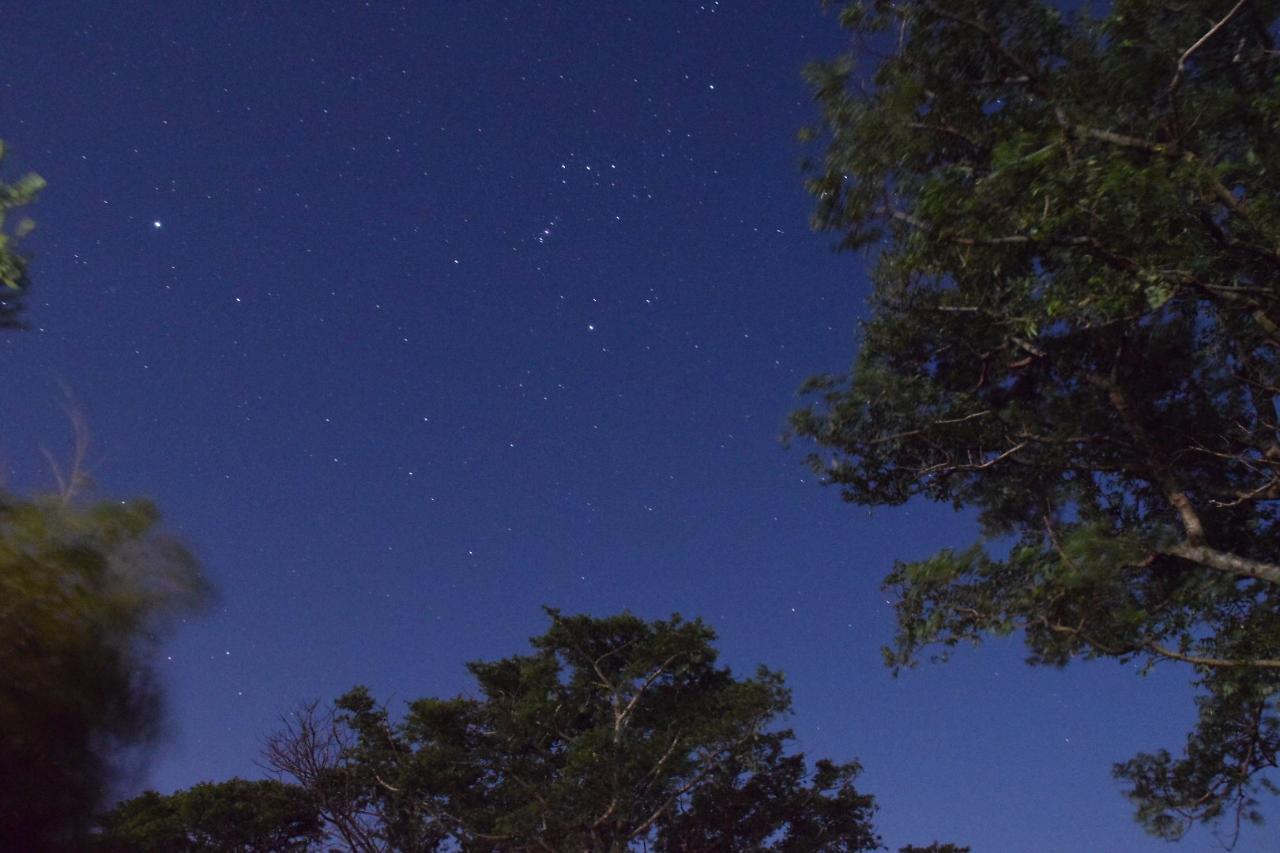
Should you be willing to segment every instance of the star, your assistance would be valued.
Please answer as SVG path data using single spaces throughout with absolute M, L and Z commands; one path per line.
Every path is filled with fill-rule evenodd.
M 162 229 L 163 225 L 162 221 L 158 220 L 154 220 L 152 224 L 154 229 Z

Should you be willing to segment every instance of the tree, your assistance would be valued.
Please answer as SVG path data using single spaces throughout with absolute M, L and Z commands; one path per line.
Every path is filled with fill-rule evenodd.
M 266 767 L 276 773 L 291 778 L 308 792 L 320 818 L 332 838 L 356 853 L 376 853 L 385 849 L 383 825 L 377 797 L 367 784 L 368 776 L 348 759 L 355 745 L 355 735 L 333 711 L 313 701 L 304 703 L 281 719 L 284 727 L 266 739 L 263 756 Z
M 168 853 L 172 851 L 218 851 L 222 853 L 275 853 L 310 850 L 324 835 L 310 794 L 300 787 L 273 780 L 250 781 L 233 779 L 220 783 L 203 783 L 167 796 L 150 791 L 118 805 L 101 819 L 101 832 L 95 837 L 92 849 L 104 853 Z
M 0 848 L 16 850 L 79 849 L 93 815 L 108 790 L 117 757 L 146 744 L 157 734 L 161 692 L 149 664 L 149 649 L 176 611 L 198 605 L 207 591 L 197 563 L 185 546 L 157 530 L 158 514 L 148 502 L 106 502 L 80 507 L 65 494 L 27 500 L 0 494 Z
M 598 619 L 550 612 L 551 629 L 532 641 L 532 654 L 468 664 L 478 683 L 479 698 L 419 699 L 398 722 L 361 687 L 336 702 L 337 735 L 328 735 L 327 723 L 296 723 L 269 744 L 268 760 L 313 788 L 316 779 L 340 782 L 325 787 L 330 804 L 340 788 L 343 813 L 363 812 L 359 849 L 471 850 L 700 850 L 854 851 L 875 849 L 879 843 L 869 824 L 874 802 L 852 786 L 859 766 L 820 761 L 810 773 L 801 754 L 785 753 L 793 734 L 775 724 L 791 707 L 781 676 L 762 668 L 752 679 L 738 679 L 716 663 L 713 632 L 699 621 L 670 620 L 648 623 L 629 615 Z M 345 745 L 334 760 L 333 736 Z M 299 719 L 315 722 L 314 708 Z M 297 774 L 298 765 L 321 770 Z
M 33 202 L 46 184 L 38 174 L 28 173 L 12 184 L 0 182 L 0 328 L 10 328 L 18 326 L 17 315 L 21 307 L 21 298 L 28 285 L 28 271 L 27 258 L 17 250 L 17 242 L 34 227 L 32 221 L 25 217 L 20 219 L 10 228 L 6 228 L 6 220 L 9 211 L 22 208 Z M 4 147 L 0 142 L 0 164 L 4 158 Z
M 1199 687 L 1199 719 L 1180 758 L 1161 751 L 1115 766 L 1149 831 L 1174 838 L 1192 821 L 1249 815 L 1280 747 L 1275 691 L 1280 684 L 1280 448 L 1275 401 L 1280 388 L 1280 56 L 1273 41 L 1280 5 L 1270 0 L 1114 0 L 1101 20 L 1025 0 L 869 0 L 844 5 L 841 21 L 857 41 L 853 54 L 818 66 L 811 73 L 823 119 L 808 135 L 825 146 L 808 186 L 817 199 L 816 226 L 842 234 L 841 247 L 870 251 L 874 290 L 852 374 L 811 380 L 812 406 L 793 415 L 793 434 L 818 443 L 811 466 L 855 504 L 894 505 L 919 497 L 977 511 L 983 537 L 977 544 L 894 566 L 885 584 L 897 593 L 898 634 L 887 659 L 894 667 L 915 663 L 923 650 L 1021 630 L 1033 664 L 1062 665 L 1077 657 L 1189 664 Z
M 25 498 L 0 491 L 0 848 L 19 850 L 80 849 L 123 756 L 147 745 L 158 733 L 162 695 L 149 662 L 150 651 L 176 613 L 198 607 L 211 591 L 194 556 L 183 544 L 159 530 L 157 509 L 148 501 L 87 503 L 81 500 L 89 482 L 83 466 L 89 437 L 77 410 L 68 407 L 76 435 L 73 459 L 65 471 L 47 454 L 58 488 L 54 493 Z M 32 172 L 12 184 L 0 182 L 0 329 L 21 328 L 17 318 L 28 283 L 28 262 L 16 244 L 34 225 L 25 217 L 7 230 L 7 214 L 32 203 L 46 184 Z

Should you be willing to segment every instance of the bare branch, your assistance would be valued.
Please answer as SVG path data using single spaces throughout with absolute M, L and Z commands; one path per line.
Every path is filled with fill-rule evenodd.
M 621 731 L 625 726 L 627 720 L 643 695 L 652 684 L 666 672 L 668 666 L 684 653 L 678 652 L 671 655 L 654 669 L 639 686 L 625 708 L 615 714 L 615 723 L 614 740 L 615 744 L 620 740 Z
M 1175 73 L 1167 88 L 1167 93 L 1170 98 L 1174 97 L 1181 86 L 1184 79 L 1188 61 L 1194 53 L 1202 47 L 1219 32 L 1248 4 L 1249 0 L 1239 0 L 1231 10 L 1205 33 L 1179 57 Z
M 1232 574 L 1265 581 L 1274 584 L 1280 584 L 1280 565 L 1256 560 L 1217 550 L 1206 545 L 1188 542 L 1168 549 L 1163 552 L 1206 567 Z
M 1280 477 L 1274 477 L 1254 489 L 1240 494 L 1235 499 L 1227 501 L 1217 500 L 1209 500 L 1214 507 L 1225 508 L 1237 506 L 1255 500 L 1275 500 L 1280 499 Z
M 1114 379 L 1093 374 L 1087 377 L 1089 382 L 1106 392 L 1108 400 L 1120 419 L 1126 431 L 1144 454 L 1151 479 L 1161 490 L 1181 521 L 1189 546 L 1203 546 L 1206 536 L 1203 523 L 1192 501 L 1157 451 L 1155 443 L 1134 410 L 1124 390 Z
M 1241 668 L 1250 667 L 1268 669 L 1280 669 L 1280 660 L 1267 659 L 1241 660 L 1201 657 L 1183 654 L 1164 647 L 1153 641 L 1148 641 L 1146 647 L 1157 654 L 1167 658 L 1196 665 L 1217 668 Z
M 960 471 L 974 471 L 987 469 L 1012 456 L 1027 446 L 1028 441 L 1022 441 L 995 456 L 980 463 L 939 463 L 927 467 L 917 472 L 919 476 L 926 476 L 932 474 L 948 474 Z
M 1120 146 L 1138 149 L 1150 153 L 1173 158 L 1180 157 L 1188 162 L 1205 165 L 1192 151 L 1181 150 L 1174 146 L 1163 145 L 1145 139 L 1085 125 L 1079 124 L 1074 127 L 1074 131 L 1081 135 Z M 1205 177 L 1210 183 L 1217 198 L 1231 211 L 1243 217 L 1248 215 L 1246 204 L 1221 183 L 1212 169 L 1205 167 Z
M 734 754 L 738 748 L 758 735 L 757 729 L 752 728 L 724 750 L 718 758 L 708 763 L 685 784 L 679 787 L 642 822 L 630 833 L 629 838 L 634 839 L 644 835 L 661 816 L 676 804 L 679 798 L 690 791 Z
M 364 794 L 352 782 L 337 789 L 334 782 L 342 765 L 342 753 L 348 745 L 346 734 L 330 709 L 322 707 L 317 700 L 300 704 L 292 713 L 281 716 L 282 729 L 268 737 L 264 745 L 262 766 L 278 775 L 289 775 L 315 797 L 322 817 L 348 848 L 359 853 L 379 853 L 387 847 L 379 840 L 377 827 L 382 815 L 366 810 Z
M 47 448 L 41 446 L 41 452 L 47 463 L 57 486 L 58 499 L 64 506 L 68 504 L 90 484 L 90 478 L 86 462 L 91 441 L 90 431 L 82 410 L 76 402 L 68 385 L 61 384 L 64 399 L 62 407 L 73 429 L 73 442 L 71 455 L 67 468 L 63 469 L 54 456 Z

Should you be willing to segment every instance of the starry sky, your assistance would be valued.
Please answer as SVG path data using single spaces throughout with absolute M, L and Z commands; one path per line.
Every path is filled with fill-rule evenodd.
M 888 847 L 950 839 L 984 851 L 1167 851 L 1135 826 L 1109 766 L 1141 750 L 1178 746 L 1194 712 L 1184 670 L 1163 669 L 1144 679 L 1113 663 L 1031 671 L 1017 642 L 1000 642 L 894 678 L 879 659 L 894 622 L 879 580 L 894 561 L 973 541 L 973 519 L 925 504 L 867 513 L 820 486 L 779 439 L 804 377 L 847 367 L 868 288 L 862 258 L 831 252 L 832 236 L 810 233 L 796 130 L 817 116 L 800 74 L 805 62 L 846 47 L 833 18 L 814 2 L 252 2 L 41 2 L 3 3 L 7 55 L 0 84 L 10 175 L 34 168 L 51 183 L 38 205 L 28 332 L 0 336 L 5 368 L 0 456 L 9 485 L 27 489 L 49 480 L 38 447 L 64 454 L 71 440 L 59 385 L 70 387 L 94 434 L 93 473 L 105 494 L 151 497 L 203 560 L 221 596 L 165 643 L 158 663 L 170 691 L 170 736 L 138 784 L 166 791 L 207 779 L 257 775 L 260 741 L 299 700 L 332 698 L 359 682 L 390 703 L 469 690 L 463 662 L 518 653 L 547 626 L 541 604 L 579 613 L 701 616 L 718 632 L 724 660 L 744 674 L 761 662 L 785 672 L 795 694 L 794 728 L 809 755 L 861 759 Z M 1247 829 L 1236 850 L 1260 849 L 1264 834 Z M 1183 847 L 1206 850 L 1218 842 L 1200 830 Z

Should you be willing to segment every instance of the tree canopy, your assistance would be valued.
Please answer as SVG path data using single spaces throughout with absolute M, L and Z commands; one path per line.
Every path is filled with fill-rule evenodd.
M 160 690 L 149 663 L 151 646 L 175 612 L 199 603 L 207 590 L 196 562 L 184 545 L 157 531 L 157 511 L 147 502 L 103 502 L 81 508 L 60 495 L 31 499 L 0 495 L 0 733 L 0 847 L 16 850 L 79 849 L 94 814 L 109 789 L 118 757 L 147 743 L 159 732 Z
M 897 593 L 898 635 L 887 657 L 894 666 L 912 664 L 924 650 L 1021 630 L 1034 664 L 1062 665 L 1077 657 L 1188 664 L 1199 687 L 1199 717 L 1180 758 L 1163 751 L 1116 765 L 1149 831 L 1174 838 L 1192 821 L 1253 812 L 1280 746 L 1275 690 L 1280 683 L 1280 448 L 1276 404 L 1280 383 L 1280 59 L 1274 40 L 1280 4 L 1263 0 L 1114 0 L 1100 19 L 1027 0 L 870 0 L 843 5 L 840 18 L 856 45 L 849 55 L 814 67 L 812 78 L 823 118 L 808 134 L 824 147 L 808 185 L 817 200 L 816 225 L 874 258 L 872 294 L 853 371 L 811 381 L 812 406 L 793 415 L 793 433 L 818 443 L 810 464 L 855 504 L 897 505 L 917 496 L 978 512 L 981 541 L 894 566 L 885 583 Z
M 307 705 L 267 744 L 266 761 L 310 792 L 332 836 L 354 850 L 630 850 L 683 851 L 702 850 L 851 851 L 875 849 L 879 843 L 870 823 L 874 801 L 853 787 L 859 765 L 819 760 L 810 768 L 802 754 L 787 751 L 793 734 L 778 724 L 792 704 L 780 674 L 763 669 L 743 680 L 717 664 L 713 632 L 698 620 L 645 621 L 630 615 L 596 618 L 549 612 L 553 623 L 528 654 L 467 665 L 479 688 L 477 698 L 420 698 L 397 720 L 361 687 L 340 698 L 331 713 Z
M 604 618 L 565 616 L 550 608 L 551 628 L 531 641 L 532 653 L 467 665 L 477 682 L 478 696 L 418 699 L 399 717 L 376 703 L 368 690 L 359 686 L 329 705 L 309 701 L 283 717 L 284 726 L 265 741 L 262 764 L 279 778 L 265 782 L 206 783 L 166 796 L 150 790 L 100 816 L 91 849 L 103 851 L 220 850 L 485 851 L 776 851 L 780 853 L 847 853 L 883 849 L 871 823 L 875 800 L 854 788 L 859 764 L 815 761 L 788 749 L 795 736 L 780 724 L 792 705 L 781 675 L 761 667 L 752 678 L 740 679 L 716 663 L 715 634 L 699 620 L 644 621 L 629 614 Z M 967 853 L 969 847 L 937 843 L 901 847 L 901 853 Z
M 165 797 L 152 790 L 116 806 L 101 819 L 102 830 L 91 849 L 105 853 L 171 853 L 175 851 L 218 851 L 222 853 L 283 853 L 307 850 L 323 838 L 322 823 L 309 793 L 300 787 L 273 780 L 232 779 L 221 783 L 203 783 Z

